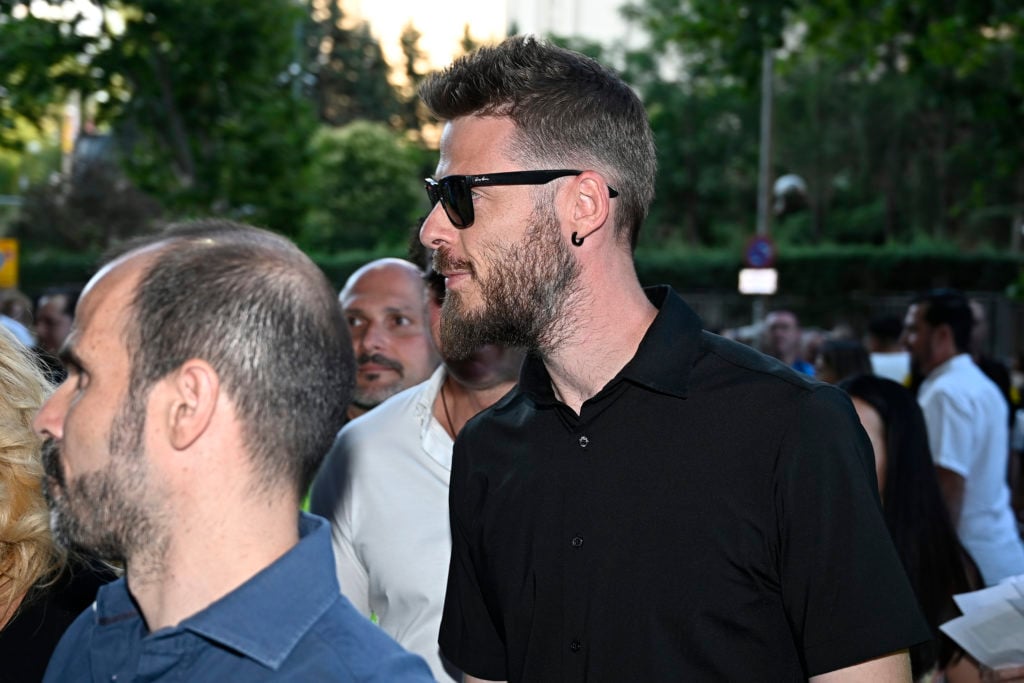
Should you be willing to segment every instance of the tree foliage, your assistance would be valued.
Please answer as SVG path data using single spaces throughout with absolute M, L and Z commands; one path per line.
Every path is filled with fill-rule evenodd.
M 736 214 L 747 214 L 747 232 L 753 222 L 759 83 L 762 48 L 771 48 L 775 55 L 774 173 L 799 173 L 807 182 L 809 211 L 776 222 L 776 234 L 797 242 L 910 242 L 924 237 L 961 244 L 1004 244 L 1024 218 L 1024 149 L 1018 140 L 1024 101 L 1024 5 L 1003 0 L 956 0 L 944 3 L 916 0 L 692 0 L 682 4 L 667 0 L 645 0 L 627 9 L 628 18 L 642 24 L 652 36 L 652 55 L 635 61 L 629 77 L 643 92 L 660 146 L 661 178 L 654 212 L 655 232 L 679 228 L 693 243 L 720 243 L 734 228 Z M 668 59 L 682 67 L 674 79 L 659 78 L 655 67 Z M 724 137 L 715 130 L 724 120 L 740 124 Z
M 341 128 L 321 128 L 313 142 L 316 164 L 311 175 L 314 192 L 314 208 L 300 239 L 302 245 L 314 251 L 327 252 L 356 248 L 367 249 L 379 244 L 404 244 L 410 229 L 427 208 L 421 180 L 430 170 L 423 150 L 382 124 L 358 120 Z
M 116 167 L 103 161 L 80 166 L 74 173 L 64 176 L 55 176 L 30 188 L 24 199 L 24 204 L 13 226 L 13 232 L 24 244 L 41 247 L 59 245 L 76 252 L 100 252 L 113 242 L 147 231 L 162 214 L 159 204 L 133 186 Z
M 294 30 L 304 19 L 301 7 L 287 0 L 238 3 L 227 0 L 114 0 L 91 7 L 89 16 L 81 3 L 61 5 L 65 14 L 46 15 L 34 2 L 29 13 L 24 5 L 5 5 L 0 32 L 0 87 L 9 95 L 0 126 L 7 126 L 15 114 L 38 124 L 73 92 L 82 93 L 89 115 L 101 126 L 108 126 L 118 143 L 119 161 L 141 190 L 159 197 L 175 214 L 212 213 L 241 217 L 293 234 L 305 211 L 306 141 L 315 121 L 307 99 L 297 96 L 289 81 L 297 49 Z M 102 21 L 85 27 L 97 12 Z
M 339 1 L 324 1 L 313 4 L 306 40 L 309 56 L 310 70 L 314 77 L 314 93 L 321 122 L 335 126 L 341 126 L 356 120 L 368 120 L 396 124 L 404 112 L 398 96 L 388 79 L 390 69 L 379 44 L 372 35 L 367 22 L 356 22 L 351 26 L 347 26 Z

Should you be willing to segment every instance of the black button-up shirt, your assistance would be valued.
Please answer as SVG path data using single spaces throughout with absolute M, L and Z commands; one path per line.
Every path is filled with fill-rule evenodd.
M 541 359 L 528 357 L 517 389 L 468 424 L 455 444 L 450 500 L 453 550 L 440 642 L 443 653 L 469 674 L 487 679 L 530 681 L 800 680 L 902 649 L 930 637 L 881 517 L 870 445 L 847 398 L 837 389 L 813 381 L 748 348 L 701 331 L 699 319 L 674 292 L 664 287 L 647 291 L 659 312 L 630 363 L 576 414 L 556 399 Z

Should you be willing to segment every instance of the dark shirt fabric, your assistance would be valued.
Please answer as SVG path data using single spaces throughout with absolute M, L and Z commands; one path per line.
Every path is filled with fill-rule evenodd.
M 98 682 L 139 683 L 146 681 L 187 681 L 191 683 L 241 681 L 255 683 L 263 681 L 433 681 L 429 670 L 422 659 L 401 649 L 391 638 L 357 612 L 340 593 L 334 570 L 329 525 L 321 518 L 303 514 L 299 522 L 301 541 L 280 558 L 233 592 L 175 626 L 149 633 L 123 579 L 101 588 L 95 606 L 82 614 L 63 637 L 47 669 L 45 681 L 55 683 Z
M 1014 423 L 1016 406 L 1014 404 L 1012 392 L 1012 383 L 1009 368 L 1002 361 L 987 355 L 983 354 L 975 359 L 975 363 L 982 371 L 999 389 L 1007 404 L 1009 421 L 1011 429 Z
M 84 560 L 71 560 L 53 583 L 34 588 L 29 592 L 15 616 L 0 632 L 0 683 L 37 683 L 42 680 L 49 660 L 63 634 L 81 612 L 93 602 L 100 586 L 114 579 L 113 571 L 99 564 Z
M 846 396 L 838 389 L 812 380 L 747 347 L 700 330 L 700 319 L 666 286 L 647 291 L 659 312 L 629 364 L 576 414 L 555 398 L 547 371 L 538 356 L 527 357 L 517 389 L 466 425 L 455 444 L 450 498 L 453 550 L 440 638 L 441 652 L 467 673 L 486 679 L 525 681 L 723 680 L 796 681 L 900 650 L 930 637 L 882 519 L 870 445 Z

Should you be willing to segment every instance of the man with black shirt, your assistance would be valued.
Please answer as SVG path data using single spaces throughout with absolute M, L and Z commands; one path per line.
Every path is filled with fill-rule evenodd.
M 491 342 L 530 348 L 517 389 L 467 424 L 454 445 L 450 503 L 453 547 L 440 640 L 442 652 L 474 680 L 546 681 L 701 680 L 910 680 L 905 648 L 929 636 L 880 514 L 870 446 L 846 397 L 838 390 L 809 380 L 770 358 L 702 331 L 699 319 L 669 287 L 641 288 L 631 252 L 653 193 L 655 154 L 645 112 L 632 89 L 589 58 L 518 36 L 463 58 L 420 90 L 427 104 L 445 122 L 437 178 L 426 181 L 433 208 L 420 231 L 423 245 L 436 250 L 435 268 L 446 276 L 447 294 L 442 313 L 442 347 L 453 356 Z

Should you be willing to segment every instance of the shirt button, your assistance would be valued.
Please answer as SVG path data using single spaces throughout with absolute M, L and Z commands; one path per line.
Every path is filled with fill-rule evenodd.
M 578 652 L 582 649 L 582 643 L 577 640 L 573 640 L 570 644 L 570 649 L 573 653 Z
M 589 440 L 587 436 L 580 436 L 578 443 L 581 448 L 585 448 L 589 445 Z
M 583 546 L 583 538 L 580 536 L 574 536 L 571 541 L 572 546 L 577 548 Z

